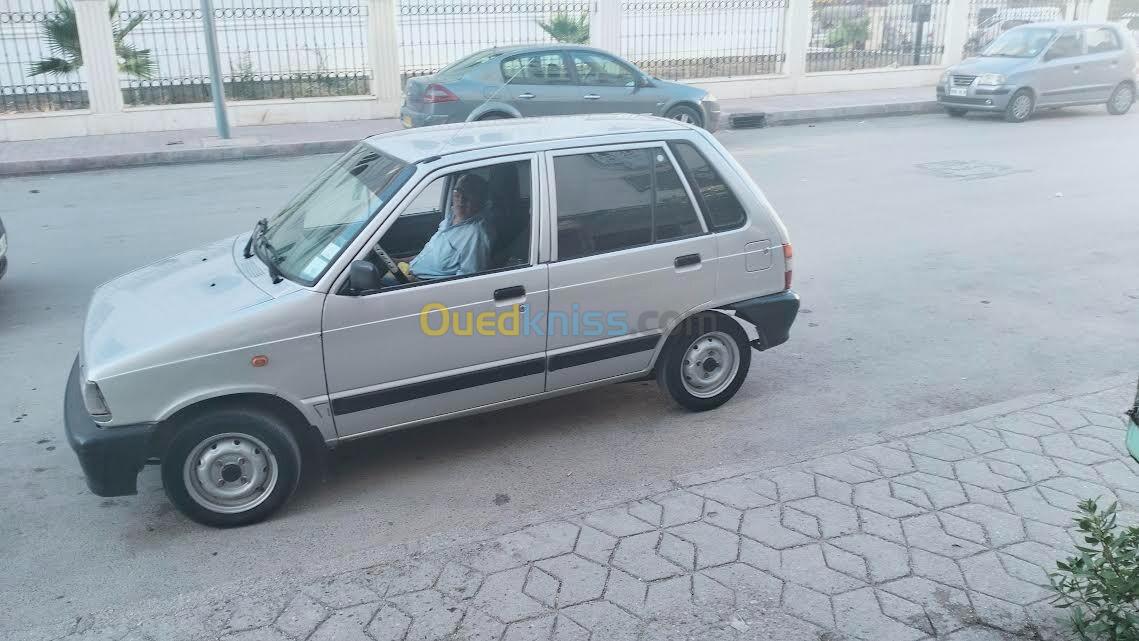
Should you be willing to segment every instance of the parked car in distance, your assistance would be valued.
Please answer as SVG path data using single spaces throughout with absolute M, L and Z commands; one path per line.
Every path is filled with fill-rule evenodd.
M 404 128 L 467 121 L 542 116 L 605 113 L 629 113 L 661 116 L 697 125 L 713 132 L 717 127 L 721 109 L 714 97 L 705 90 L 651 77 L 620 57 L 602 50 L 581 45 L 550 44 L 496 48 L 480 51 L 456 62 L 432 75 L 407 79 L 401 116 Z
M 785 227 L 750 177 L 710 133 L 692 126 L 655 117 L 601 115 L 448 125 L 389 133 L 366 139 L 323 172 L 278 214 L 240 235 L 145 266 L 98 287 L 89 305 L 79 353 L 66 386 L 65 429 L 92 491 L 99 496 L 133 495 L 143 463 L 159 460 L 165 492 L 181 512 L 211 525 L 239 525 L 261 520 L 284 504 L 316 453 L 363 436 L 523 403 L 610 383 L 654 377 L 671 399 L 692 410 L 715 409 L 735 395 L 749 372 L 752 348 L 766 350 L 786 341 L 800 302 L 791 288 L 791 247 Z M 456 231 L 475 244 L 473 267 L 432 279 L 420 259 L 436 260 L 439 236 L 458 244 Z
M 936 88 L 937 99 L 950 116 L 959 117 L 972 110 L 1003 113 L 1008 122 L 1024 122 L 1038 109 L 1080 105 L 1105 104 L 1110 114 L 1121 115 L 1129 111 L 1136 98 L 1136 54 L 1134 42 L 1115 24 L 1074 22 L 1070 23 L 1039 23 L 1017 27 L 1006 32 L 980 55 L 949 68 L 942 76 Z
M 0 279 L 4 276 L 7 270 L 8 262 L 7 256 L 8 238 L 2 220 L 0 220 Z

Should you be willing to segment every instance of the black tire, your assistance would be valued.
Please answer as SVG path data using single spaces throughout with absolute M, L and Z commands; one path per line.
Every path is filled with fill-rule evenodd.
M 677 105 L 668 110 L 664 117 L 691 124 L 702 128 L 704 125 L 704 120 L 702 114 L 696 109 L 687 105 Z
M 1014 123 L 1020 123 L 1029 119 L 1035 110 L 1035 98 L 1032 92 L 1027 89 L 1020 89 L 1011 96 L 1004 113 L 1004 118 L 1007 122 Z
M 1127 82 L 1123 82 L 1116 87 L 1110 97 L 1107 104 L 1107 111 L 1112 115 L 1123 115 L 1128 113 L 1135 101 L 1136 94 L 1134 84 Z
M 284 420 L 274 414 L 255 408 L 225 407 L 205 411 L 190 418 L 181 425 L 162 459 L 162 480 L 167 497 L 184 515 L 202 524 L 220 527 L 231 527 L 252 524 L 267 518 L 284 504 L 296 489 L 301 474 L 302 456 L 296 438 Z M 248 488 L 250 506 L 244 510 L 236 503 L 232 512 L 206 505 L 207 493 L 217 488 L 205 490 L 188 487 L 197 477 L 187 465 L 187 459 L 196 454 L 210 454 L 216 451 L 214 463 L 206 462 L 205 468 L 214 468 L 221 477 L 216 486 L 223 486 L 222 480 L 237 484 L 236 489 Z M 267 495 L 257 491 L 258 480 L 262 489 L 271 483 Z M 230 449 L 218 453 L 218 445 Z
M 949 116 L 955 118 L 960 118 L 966 115 L 967 110 L 962 108 L 948 107 L 944 109 Z
M 703 312 L 687 320 L 672 333 L 657 360 L 656 375 L 658 385 L 680 405 L 694 411 L 705 411 L 721 406 L 734 396 L 746 378 L 750 366 L 751 348 L 747 335 L 734 319 L 719 312 Z M 723 387 L 715 386 L 707 390 L 712 395 L 704 396 L 695 394 L 686 383 L 685 367 L 689 362 L 686 357 L 693 353 L 700 354 L 699 359 L 712 353 L 712 356 L 691 365 L 701 370 L 711 361 L 712 370 L 707 370 L 710 375 L 715 375 L 715 350 L 709 351 L 703 347 L 709 336 L 714 336 L 717 341 L 729 340 L 734 342 L 737 361 L 734 373 L 726 372 L 723 376 L 730 376 L 730 381 L 725 380 Z M 726 363 L 718 363 L 721 368 Z

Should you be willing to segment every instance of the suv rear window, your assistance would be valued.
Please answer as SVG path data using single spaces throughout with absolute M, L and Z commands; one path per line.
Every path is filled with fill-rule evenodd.
M 747 218 L 746 210 L 716 170 L 696 147 L 687 142 L 674 142 L 670 144 L 686 173 L 700 203 L 711 231 L 723 231 L 740 227 L 744 224 Z

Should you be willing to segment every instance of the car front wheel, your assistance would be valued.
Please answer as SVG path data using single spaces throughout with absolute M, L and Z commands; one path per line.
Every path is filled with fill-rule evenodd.
M 1026 121 L 1033 113 L 1035 106 L 1035 101 L 1032 92 L 1026 89 L 1020 89 L 1011 97 L 1005 111 L 1004 117 L 1006 121 L 1013 123 L 1020 123 Z
M 297 440 L 284 421 L 273 414 L 254 408 L 234 408 L 208 410 L 195 416 L 182 425 L 163 457 L 162 478 L 167 496 L 183 514 L 200 523 L 213 526 L 228 527 L 251 524 L 263 520 L 283 505 L 296 489 L 300 476 L 302 459 Z
M 1135 87 L 1129 83 L 1125 82 L 1117 86 L 1113 92 L 1107 104 L 1107 109 L 1110 114 L 1115 115 L 1122 115 L 1128 112 L 1135 101 Z
M 965 116 L 968 110 L 960 108 L 948 107 L 945 110 L 947 114 L 951 117 L 958 118 Z
M 703 312 L 685 321 L 668 340 L 658 360 L 657 380 L 660 387 L 682 406 L 695 411 L 703 411 L 718 407 L 733 397 L 746 378 L 750 365 L 751 353 L 747 335 L 735 320 L 719 312 Z
M 699 112 L 692 107 L 685 105 L 679 105 L 672 108 L 666 113 L 665 117 L 685 123 L 694 125 L 699 127 L 703 127 L 703 118 Z

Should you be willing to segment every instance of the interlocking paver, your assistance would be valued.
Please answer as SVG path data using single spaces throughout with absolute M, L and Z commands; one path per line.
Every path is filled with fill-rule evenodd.
M 885 640 L 937 638 L 958 641 L 1060 640 L 1065 632 L 1049 603 L 1048 572 L 1074 548 L 1073 509 L 1077 501 L 1094 496 L 1122 501 L 1121 521 L 1139 520 L 1139 466 L 1124 455 L 1122 422 L 1112 413 L 1128 396 L 1115 390 L 1092 399 L 1069 399 L 988 420 L 920 433 L 775 469 L 749 469 L 743 465 L 695 477 L 690 485 L 565 519 L 536 523 L 498 537 L 428 552 L 268 593 L 129 625 L 84 626 L 65 641 L 105 638 L 126 641 L 220 638 L 229 641 L 280 641 L 287 639 L 522 641 L 619 641 L 623 639 L 727 641 Z M 39 636 L 57 638 L 67 630 Z

